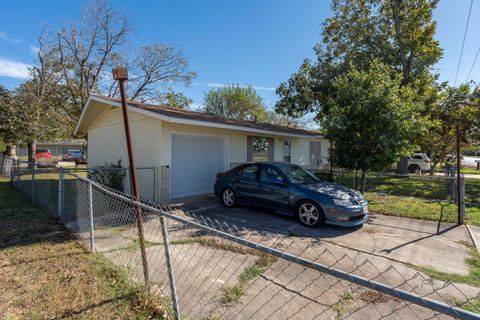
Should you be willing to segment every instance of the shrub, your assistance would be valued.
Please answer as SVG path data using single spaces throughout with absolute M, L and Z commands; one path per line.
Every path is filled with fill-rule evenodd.
M 93 169 L 88 175 L 88 178 L 100 184 L 108 187 L 122 192 L 124 191 L 123 184 L 123 180 L 126 175 L 126 169 L 122 167 L 120 159 L 115 163 L 105 163 L 104 165 L 96 166 Z

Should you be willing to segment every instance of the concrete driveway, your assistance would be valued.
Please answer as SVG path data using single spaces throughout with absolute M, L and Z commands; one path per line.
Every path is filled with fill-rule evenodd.
M 220 201 L 213 195 L 205 195 L 174 200 L 173 205 L 181 208 L 189 213 L 240 227 L 290 236 L 298 242 L 304 242 L 327 245 L 338 253 L 354 251 L 359 253 L 387 259 L 392 263 L 400 263 L 405 265 L 428 266 L 444 272 L 463 274 L 468 274 L 468 267 L 464 260 L 469 257 L 469 246 L 473 244 L 467 229 L 463 226 L 458 226 L 451 224 L 372 214 L 370 221 L 361 228 L 343 228 L 325 225 L 319 228 L 309 228 L 298 223 L 295 219 L 261 209 L 243 206 L 238 206 L 234 208 L 225 208 Z

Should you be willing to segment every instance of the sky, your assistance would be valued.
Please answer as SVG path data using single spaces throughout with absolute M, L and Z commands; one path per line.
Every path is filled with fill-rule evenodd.
M 331 14 L 330 1 L 324 0 L 180 0 L 142 1 L 111 0 L 111 5 L 127 14 L 136 31 L 131 38 L 135 46 L 150 43 L 171 43 L 183 48 L 192 68 L 198 75 L 189 87 L 178 86 L 174 88 L 194 100 L 194 108 L 202 105 L 205 92 L 228 83 L 251 84 L 271 108 L 277 99 L 275 88 L 297 70 L 304 58 L 315 58 L 313 46 L 320 41 L 321 23 Z M 0 13 L 0 84 L 12 89 L 25 80 L 29 65 L 34 64 L 38 35 L 45 26 L 58 27 L 64 22 L 78 18 L 82 5 L 80 0 L 66 0 L 33 1 L 4 1 Z M 434 14 L 438 24 L 436 37 L 444 50 L 443 57 L 435 67 L 440 75 L 440 81 L 454 82 L 461 49 L 470 0 L 441 0 Z M 474 0 L 464 49 L 456 84 L 465 82 L 480 44 L 480 0 Z M 470 80 L 480 81 L 480 56 L 474 66 Z

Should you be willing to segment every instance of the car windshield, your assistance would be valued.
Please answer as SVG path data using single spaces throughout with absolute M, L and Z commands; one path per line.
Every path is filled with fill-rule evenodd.
M 293 166 L 289 165 L 291 166 L 286 166 L 278 168 L 287 176 L 291 183 L 298 184 L 313 184 L 318 183 L 321 181 L 304 169 L 298 166 Z
M 69 153 L 74 154 L 80 154 L 81 152 L 77 150 L 70 150 Z

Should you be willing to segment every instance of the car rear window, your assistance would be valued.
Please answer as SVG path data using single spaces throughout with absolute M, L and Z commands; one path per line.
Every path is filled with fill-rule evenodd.
M 36 152 L 39 153 L 49 153 L 49 150 L 47 149 L 36 149 Z

